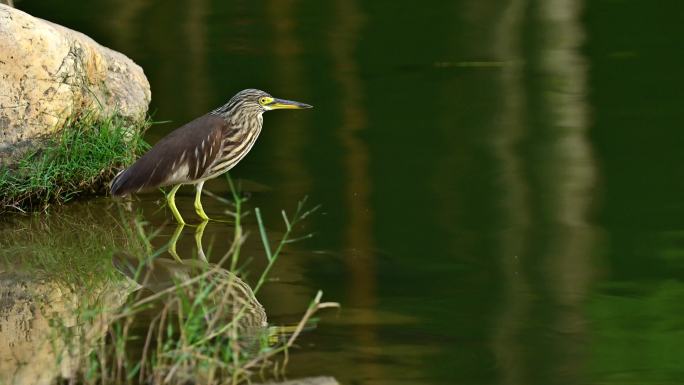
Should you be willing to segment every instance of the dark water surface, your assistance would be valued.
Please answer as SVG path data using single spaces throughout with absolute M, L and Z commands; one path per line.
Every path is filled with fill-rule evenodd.
M 147 1 L 16 1 L 17 8 L 86 33 L 101 43 L 128 55 L 143 67 L 151 83 L 154 119 L 174 121 L 149 130 L 148 140 L 153 143 L 175 127 L 224 103 L 240 88 L 263 88 L 276 96 L 314 104 L 314 110 L 268 113 L 259 143 L 231 174 L 251 195 L 249 207 L 260 207 L 272 232 L 282 231 L 280 209 L 291 210 L 304 195 L 323 208 L 305 223 L 317 236 L 291 246 L 273 271 L 279 282 L 269 283 L 259 295 L 272 322 L 295 321 L 318 289 L 343 307 L 323 314 L 318 329 L 305 335 L 290 360 L 289 376 L 331 375 L 346 384 L 671 384 L 684 378 L 684 51 L 684 2 L 536 0 L 484 1 Z M 147 194 L 134 204 L 153 225 L 162 226 L 172 215 L 160 206 L 161 194 Z M 219 255 L 233 235 L 226 224 L 210 223 L 204 239 Z M 180 190 L 178 204 L 185 218 L 195 222 L 191 187 Z M 185 228 L 178 253 L 194 254 L 193 228 Z M 222 217 L 223 207 L 207 196 L 204 204 L 209 216 Z M 223 178 L 205 185 L 213 193 L 226 196 L 228 188 Z M 166 224 L 158 240 L 163 243 L 173 232 L 174 226 Z M 98 210 L 114 210 L 103 197 Z

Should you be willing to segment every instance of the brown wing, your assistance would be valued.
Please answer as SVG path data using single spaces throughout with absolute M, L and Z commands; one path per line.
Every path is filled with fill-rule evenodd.
M 172 132 L 157 143 L 131 166 L 117 175 L 112 182 L 111 195 L 121 195 L 164 186 L 182 183 L 189 183 L 198 179 L 202 176 L 218 155 L 221 149 L 222 132 L 226 123 L 224 119 L 219 116 L 207 114 L 180 127 Z

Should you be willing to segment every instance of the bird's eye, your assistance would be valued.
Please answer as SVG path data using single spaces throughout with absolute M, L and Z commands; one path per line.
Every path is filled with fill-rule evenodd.
M 259 103 L 262 105 L 264 105 L 268 104 L 269 100 L 269 98 L 265 97 L 263 97 L 259 99 Z

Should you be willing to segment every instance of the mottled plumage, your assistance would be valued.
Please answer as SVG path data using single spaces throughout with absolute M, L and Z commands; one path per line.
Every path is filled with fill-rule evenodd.
M 237 133 L 238 129 L 232 129 L 221 116 L 206 114 L 175 130 L 161 140 L 129 168 L 118 174 L 113 180 L 111 189 L 112 195 L 123 195 L 175 184 L 182 184 L 201 179 L 217 159 L 217 155 L 223 151 L 223 144 L 222 137 L 224 131 L 233 131 Z
M 301 103 L 273 98 L 266 92 L 254 89 L 247 89 L 236 94 L 229 102 L 213 111 L 178 128 L 162 139 L 130 167 L 116 175 L 111 184 L 111 195 L 124 195 L 165 186 L 177 186 L 183 184 L 196 184 L 198 190 L 195 205 L 196 209 L 202 218 L 206 218 L 199 199 L 204 181 L 222 174 L 234 167 L 249 152 L 259 136 L 263 123 L 262 113 L 272 109 L 287 108 L 298 109 L 312 107 Z M 178 187 L 174 187 L 169 197 L 169 202 L 178 222 L 183 223 L 172 199 Z

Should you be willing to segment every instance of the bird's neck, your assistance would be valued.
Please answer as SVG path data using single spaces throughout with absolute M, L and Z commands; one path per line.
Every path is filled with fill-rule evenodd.
M 263 123 L 263 118 L 262 113 L 257 113 L 256 116 L 248 116 L 247 114 L 239 112 L 230 116 L 224 117 L 228 122 L 230 127 L 233 127 L 241 131 L 254 131 L 258 132 L 261 130 Z

